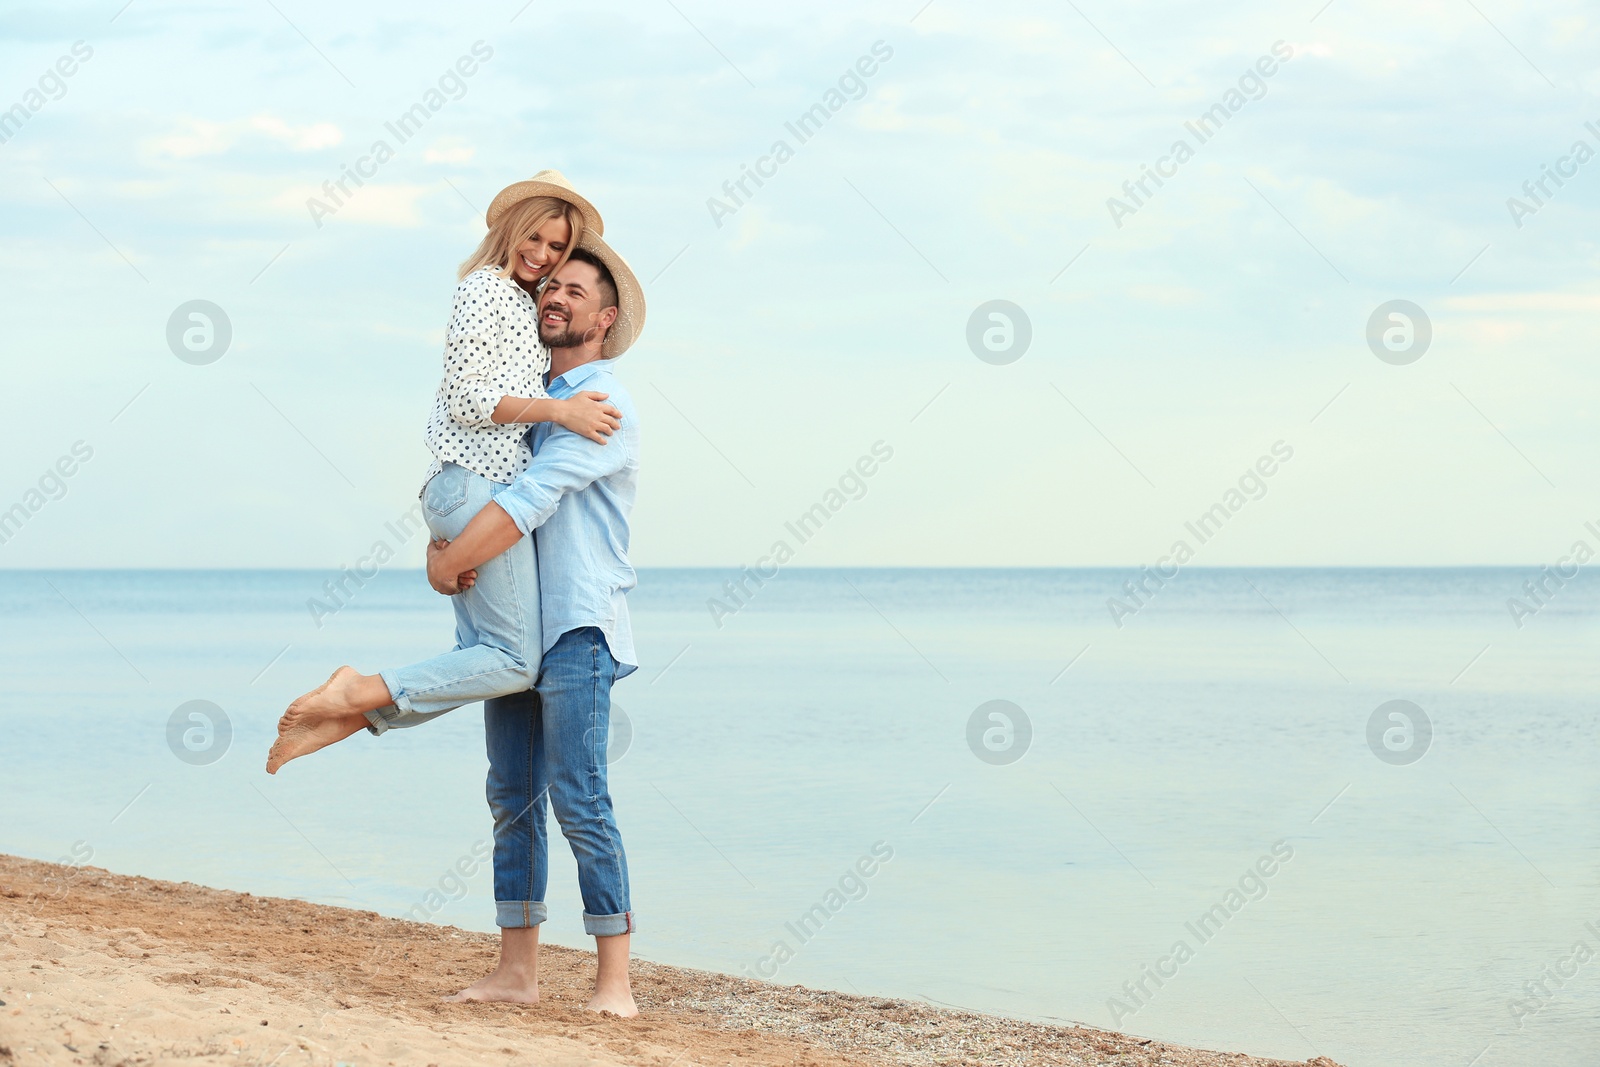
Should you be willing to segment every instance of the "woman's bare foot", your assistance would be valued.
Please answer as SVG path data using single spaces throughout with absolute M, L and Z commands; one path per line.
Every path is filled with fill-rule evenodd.
M 388 698 L 387 688 L 380 676 L 364 676 L 349 666 L 341 666 L 332 674 L 327 682 L 292 702 L 278 724 L 279 737 L 270 750 L 266 770 L 273 775 L 287 762 L 348 738 L 366 727 L 365 711 L 381 706 Z
M 280 734 L 269 751 L 266 769 L 268 774 L 275 774 L 286 763 L 294 759 L 314 752 L 343 740 L 365 729 L 369 725 L 363 714 L 357 713 L 343 718 L 324 718 L 314 722 L 293 724 L 285 728 L 280 724 Z
M 586 1005 L 587 1010 L 602 1013 L 608 1013 L 627 1018 L 636 1017 L 639 1013 L 629 988 L 625 986 L 619 989 L 597 989 Z
M 337 668 L 325 683 L 291 702 L 279 723 L 279 734 L 284 734 L 293 726 L 311 723 L 322 719 L 346 717 L 353 712 L 363 712 L 370 709 L 357 707 L 355 690 L 367 678 L 347 665 Z
M 494 972 L 463 990 L 451 996 L 443 998 L 446 1002 L 502 1002 L 528 1004 L 537 1004 L 539 1000 L 537 977 L 529 978 L 517 973 L 500 967 Z

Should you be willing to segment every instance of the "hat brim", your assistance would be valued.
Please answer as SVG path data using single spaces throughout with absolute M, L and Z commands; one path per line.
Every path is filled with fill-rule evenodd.
M 646 315 L 646 305 L 642 287 L 627 262 L 595 232 L 587 230 L 577 246 L 591 252 L 606 265 L 616 283 L 618 304 L 618 317 L 609 329 L 602 345 L 602 357 L 608 359 L 617 358 L 630 348 L 642 332 Z
M 492 228 L 497 220 L 510 206 L 529 198 L 539 196 L 551 197 L 569 203 L 578 208 L 583 217 L 586 231 L 603 234 L 603 221 L 597 209 L 585 198 L 572 189 L 552 182 L 534 179 L 515 183 L 505 188 L 494 198 L 485 214 L 486 224 Z

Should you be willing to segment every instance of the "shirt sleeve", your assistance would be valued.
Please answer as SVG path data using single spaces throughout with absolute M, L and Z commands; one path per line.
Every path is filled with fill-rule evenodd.
M 470 276 L 457 287 L 453 311 L 447 330 L 445 346 L 445 374 L 441 389 L 449 415 L 461 425 L 476 429 L 495 427 L 492 417 L 503 393 L 490 382 L 490 373 L 502 345 L 502 317 L 494 287 L 482 284 L 482 279 Z
M 621 471 L 627 463 L 627 452 L 622 434 L 616 434 L 603 446 L 561 427 L 552 427 L 548 435 L 538 446 L 530 466 L 494 498 L 525 536 L 551 518 L 564 495 L 581 491 L 596 481 Z

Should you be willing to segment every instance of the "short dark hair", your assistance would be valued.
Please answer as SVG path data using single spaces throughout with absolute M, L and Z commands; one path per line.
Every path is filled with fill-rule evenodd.
M 593 266 L 598 275 L 602 308 L 611 307 L 619 307 L 618 290 L 612 273 L 602 260 L 591 251 L 581 248 L 570 250 L 567 262 L 580 262 Z

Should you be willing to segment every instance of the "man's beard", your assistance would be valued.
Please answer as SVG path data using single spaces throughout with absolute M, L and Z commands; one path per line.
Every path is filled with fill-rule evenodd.
M 538 332 L 541 342 L 551 349 L 567 349 L 580 347 L 584 341 L 584 332 L 575 330 L 570 321 L 556 327 L 549 327 L 543 322 L 539 323 Z

